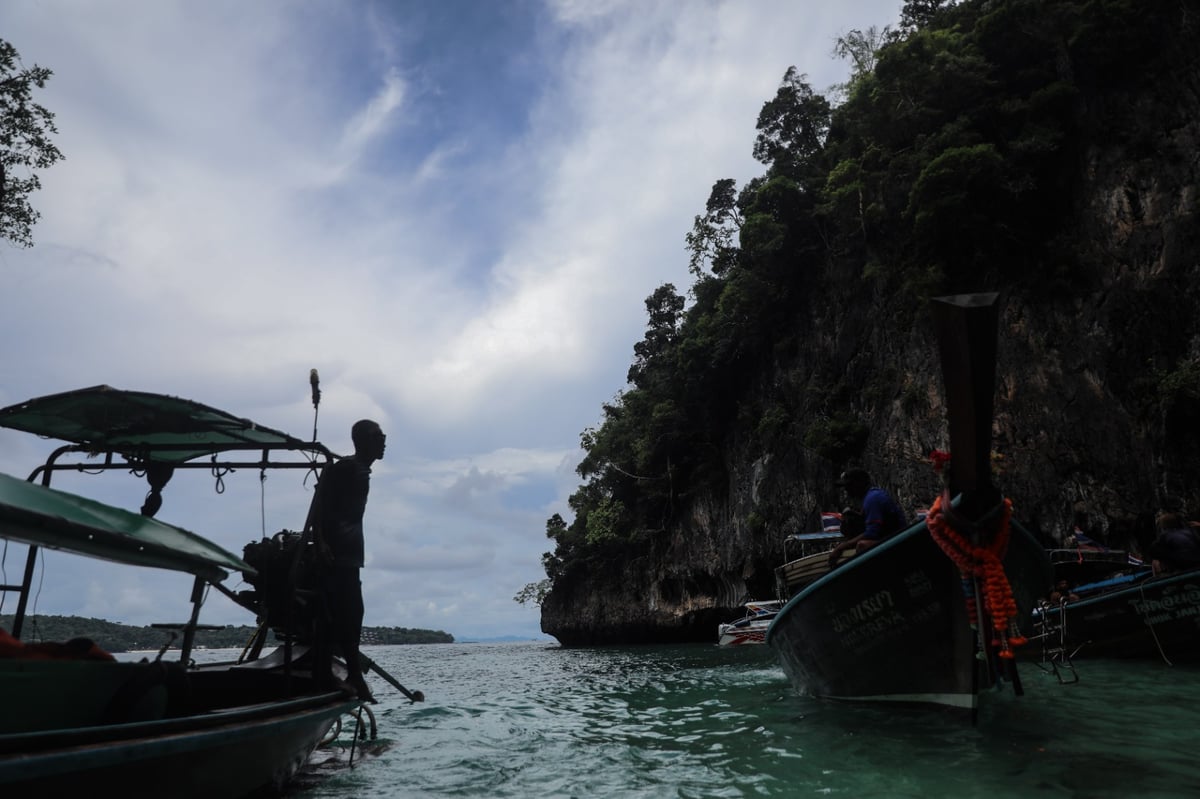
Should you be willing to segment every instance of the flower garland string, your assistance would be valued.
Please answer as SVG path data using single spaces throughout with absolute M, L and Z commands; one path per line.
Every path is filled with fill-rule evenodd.
M 961 534 L 952 527 L 946 516 L 943 502 L 947 495 L 943 494 L 934 501 L 926 521 L 933 539 L 958 568 L 963 577 L 969 619 L 973 626 L 978 626 L 978 614 L 973 591 L 969 591 L 970 579 L 976 577 L 983 578 L 985 608 L 992 621 L 995 636 L 991 645 L 998 647 L 1000 657 L 1010 659 L 1014 657 L 1011 648 L 1027 643 L 1016 626 L 1017 605 L 1001 560 L 1006 550 L 1009 539 L 1012 504 L 1010 499 L 1005 499 L 1000 527 L 989 543 L 982 546 L 974 546 Z

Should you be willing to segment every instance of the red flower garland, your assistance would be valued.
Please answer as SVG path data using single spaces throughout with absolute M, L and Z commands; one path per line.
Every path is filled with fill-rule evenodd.
M 1000 527 L 989 543 L 977 547 L 972 545 L 950 525 L 945 516 L 942 495 L 935 500 L 925 521 L 934 540 L 959 569 L 965 579 L 983 577 L 985 609 L 992 620 L 995 637 L 991 643 L 999 648 L 999 657 L 1010 659 L 1014 657 L 1010 648 L 1026 643 L 1016 625 L 1017 606 L 1002 561 L 1009 541 L 1012 504 L 1006 497 Z M 973 596 L 967 596 L 969 616 L 972 624 L 978 624 Z

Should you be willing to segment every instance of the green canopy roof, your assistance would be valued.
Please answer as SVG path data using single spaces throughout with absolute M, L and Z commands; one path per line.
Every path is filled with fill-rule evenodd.
M 62 440 L 86 447 L 91 453 L 112 452 L 176 465 L 205 455 L 234 450 L 277 449 L 323 450 L 322 445 L 305 442 L 287 434 L 193 401 L 160 394 L 120 390 L 103 385 L 28 400 L 0 410 L 0 426 Z
M 217 583 L 227 577 L 227 570 L 253 573 L 254 569 L 241 559 L 207 540 L 187 530 L 76 495 L 42 486 L 0 473 L 0 538 L 7 539 L 126 564 L 153 567 L 194 574 Z

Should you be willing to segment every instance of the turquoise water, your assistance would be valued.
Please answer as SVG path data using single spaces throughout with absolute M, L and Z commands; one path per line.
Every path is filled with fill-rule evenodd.
M 1005 797 L 1200 797 L 1200 726 L 1195 722 L 1200 695 L 1200 668 L 1149 662 L 1077 661 L 1079 683 L 1066 686 L 1033 664 L 1022 665 L 1025 696 L 990 695 L 976 727 L 937 712 L 887 710 L 825 702 L 795 695 L 768 647 L 721 649 L 713 645 L 565 650 L 552 643 L 373 646 L 365 651 L 410 690 L 423 690 L 427 701 L 413 705 L 375 675 L 368 677 L 380 702 L 374 708 L 380 739 L 348 767 L 349 734 L 321 756 L 291 797 Z

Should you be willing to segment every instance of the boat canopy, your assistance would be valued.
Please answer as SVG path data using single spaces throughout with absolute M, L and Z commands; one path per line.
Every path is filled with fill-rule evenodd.
M 228 571 L 255 572 L 253 568 L 241 559 L 200 536 L 181 528 L 66 492 L 43 486 L 0 473 L 0 538 L 122 563 L 186 572 L 214 583 L 224 580 Z
M 194 401 L 161 394 L 121 390 L 102 385 L 27 400 L 0 410 L 0 426 L 70 442 L 93 453 L 113 452 L 137 459 L 149 459 L 172 465 L 178 465 L 198 457 L 236 450 L 293 450 L 327 452 L 321 444 L 303 441 L 287 434 Z

